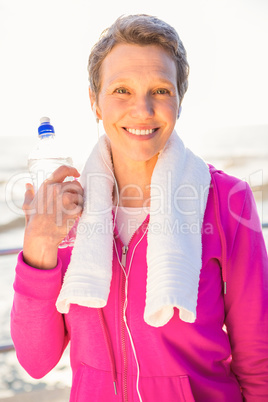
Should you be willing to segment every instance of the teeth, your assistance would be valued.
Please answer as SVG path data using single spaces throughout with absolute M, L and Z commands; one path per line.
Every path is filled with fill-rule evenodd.
M 139 135 L 146 135 L 151 134 L 156 131 L 156 129 L 144 130 L 134 129 L 126 128 L 126 130 L 132 134 Z

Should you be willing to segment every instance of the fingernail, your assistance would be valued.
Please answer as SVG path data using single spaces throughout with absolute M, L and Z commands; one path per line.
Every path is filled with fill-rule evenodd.
M 31 190 L 32 189 L 32 185 L 30 183 L 26 183 L 25 186 L 26 190 Z

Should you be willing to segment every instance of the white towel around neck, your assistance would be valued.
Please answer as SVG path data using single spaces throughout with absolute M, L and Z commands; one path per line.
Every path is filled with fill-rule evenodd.
M 150 216 L 148 228 L 147 267 L 147 286 L 144 319 L 147 324 L 157 327 L 165 325 L 173 316 L 174 308 L 178 308 L 180 319 L 193 324 L 196 318 L 196 312 L 200 271 L 202 264 L 202 236 L 201 231 L 211 178 L 208 165 L 185 146 L 174 130 L 159 156 L 151 180 L 151 195 Z M 112 198 L 114 182 L 113 176 L 103 161 L 103 157 L 112 170 L 110 143 L 107 136 L 103 135 L 89 157 L 81 176 L 81 183 L 84 189 L 84 209 L 78 224 L 76 238 L 71 258 L 56 305 L 59 312 L 68 313 L 70 304 L 99 308 L 107 304 L 112 276 L 113 236 Z

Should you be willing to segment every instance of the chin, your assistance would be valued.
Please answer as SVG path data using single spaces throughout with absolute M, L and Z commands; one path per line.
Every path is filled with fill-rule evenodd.
M 140 151 L 139 153 L 135 155 L 131 155 L 130 158 L 131 159 L 136 162 L 146 162 L 158 157 L 158 155 L 160 151 L 159 151 L 155 153 L 149 153 L 151 154 L 146 153 L 142 154 Z

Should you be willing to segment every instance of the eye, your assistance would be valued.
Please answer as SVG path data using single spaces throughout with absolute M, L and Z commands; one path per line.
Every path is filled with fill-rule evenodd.
M 118 94 L 125 94 L 129 93 L 127 89 L 125 88 L 117 88 L 114 92 Z
M 159 88 L 154 92 L 157 94 L 161 95 L 170 94 L 170 91 L 164 88 Z

